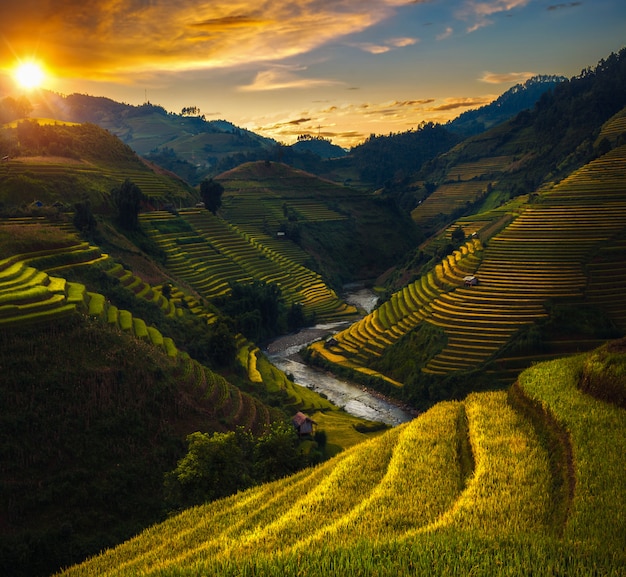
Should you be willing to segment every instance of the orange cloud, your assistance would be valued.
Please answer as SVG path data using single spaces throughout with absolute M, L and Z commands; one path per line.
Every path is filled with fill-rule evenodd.
M 446 98 L 443 103 L 428 110 L 438 112 L 456 110 L 456 109 L 463 108 L 479 107 L 488 104 L 493 101 L 494 97 L 486 96 L 484 97 L 472 97 L 450 98 Z
M 401 38 L 394 38 L 387 40 L 382 44 L 364 43 L 354 43 L 349 45 L 372 54 L 383 54 L 395 48 L 401 48 L 413 45 L 419 42 L 419 39 L 415 38 L 403 37 Z
M 530 72 L 517 72 L 499 73 L 485 72 L 480 79 L 483 82 L 492 84 L 507 83 L 522 83 L 536 75 L 536 73 Z
M 397 6 L 413 3 L 409 0 L 344 0 L 340 2 L 321 2 L 308 0 L 252 2 L 241 0 L 152 0 L 148 2 L 141 0 L 101 0 L 91 3 L 80 0 L 21 0 L 17 2 L 1 2 L 0 13 L 4 45 L 0 46 L 0 58 L 5 61 L 36 53 L 61 75 L 75 75 L 90 79 L 119 79 L 126 76 L 130 79 L 139 72 L 189 70 L 277 60 L 307 52 L 328 42 L 365 29 L 389 17 Z
M 302 78 L 296 75 L 287 67 L 278 67 L 263 71 L 259 71 L 251 84 L 239 87 L 240 91 L 263 91 L 289 89 L 304 89 L 319 86 L 326 86 L 340 84 L 340 82 L 331 80 L 321 79 Z

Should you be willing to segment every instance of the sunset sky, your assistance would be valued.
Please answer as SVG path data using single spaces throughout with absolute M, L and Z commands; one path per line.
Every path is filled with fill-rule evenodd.
M 42 87 L 64 94 L 81 93 L 107 97 L 131 104 L 142 104 L 146 99 L 175 113 L 188 106 L 197 106 L 208 120 L 222 119 L 289 144 L 301 133 L 320 134 L 347 148 L 372 135 L 413 129 L 422 121 L 444 122 L 471 108 L 486 104 L 515 84 L 537 74 L 560 74 L 571 77 L 626 45 L 626 0 L 313 0 L 217 0 L 213 1 L 191 0 L 20 0 L 0 5 L 0 73 L 9 78 L 18 63 L 35 59 L 46 71 Z

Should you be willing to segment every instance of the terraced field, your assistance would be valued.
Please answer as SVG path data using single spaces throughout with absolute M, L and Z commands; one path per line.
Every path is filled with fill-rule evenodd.
M 40 263 L 52 258 L 54 263 L 59 263 L 59 256 L 65 262 L 71 263 L 75 266 L 97 262 L 105 258 L 96 247 L 77 240 L 74 244 L 58 248 L 16 255 L 0 260 L 0 327 L 6 327 L 18 324 L 49 322 L 68 316 L 84 305 L 85 287 L 79 283 L 67 282 L 64 278 L 45 272 L 38 266 L 31 266 L 31 262 L 36 261 Z M 20 219 L 1 220 L 0 226 L 12 229 L 15 225 L 28 226 L 27 222 Z M 36 226 L 40 221 L 32 221 Z M 63 267 L 57 266 L 57 270 Z
M 473 275 L 480 261 L 483 246 L 476 237 L 469 241 L 458 250 L 443 261 L 431 272 L 392 295 L 391 299 L 385 302 L 371 313 L 345 330 L 333 336 L 333 340 L 325 343 L 315 343 L 311 346 L 315 353 L 336 364 L 344 365 L 368 374 L 376 374 L 382 378 L 386 377 L 368 368 L 370 359 L 380 356 L 385 348 L 393 344 L 423 321 L 438 313 L 435 310 L 437 299 L 453 288 L 463 286 L 465 277 Z M 387 378 L 398 387 L 402 385 Z
M 513 157 L 504 156 L 488 157 L 475 162 L 461 163 L 451 166 L 446 173 L 443 183 L 417 207 L 412 211 L 411 216 L 417 224 L 424 225 L 436 217 L 443 215 L 450 215 L 457 209 L 463 208 L 469 203 L 474 202 L 487 192 L 488 186 L 497 180 L 497 175 L 508 167 L 514 161 Z
M 615 142 L 626 134 L 626 111 L 621 111 L 604 124 L 597 139 L 598 144 L 602 139 L 607 138 L 611 141 Z
M 328 288 L 320 276 L 280 251 L 280 245 L 268 242 L 263 236 L 247 233 L 204 210 L 189 209 L 180 212 L 178 216 L 158 211 L 141 215 L 142 226 L 167 254 L 167 266 L 174 274 L 187 282 L 197 290 L 199 294 L 210 300 L 228 293 L 231 283 L 249 282 L 253 279 L 278 285 L 287 303 L 301 303 L 306 314 L 313 314 L 320 320 L 348 318 L 356 313 L 355 308 L 342 302 L 333 290 Z M 173 228 L 178 227 L 174 232 L 164 232 Z
M 108 256 L 86 243 L 77 240 L 75 244 L 57 249 L 33 252 L 0 260 L 0 328 L 39 323 L 49 323 L 79 312 L 128 333 L 161 349 L 177 364 L 179 387 L 205 390 L 207 410 L 217 419 L 245 427 L 259 434 L 270 421 L 269 411 L 263 403 L 241 391 L 223 378 L 190 358 L 188 354 L 179 350 L 172 339 L 163 335 L 156 327 L 147 325 L 141 318 L 134 317 L 128 310 L 119 309 L 109 302 L 102 294 L 88 291 L 82 283 L 66 281 L 64 278 L 50 275 L 51 270 L 59 272 L 78 266 L 89 266 L 95 263 L 107 262 Z M 167 314 L 176 315 L 181 309 L 176 306 L 176 302 L 183 298 L 182 294 L 171 299 L 165 299 L 160 291 L 154 289 L 120 265 L 109 266 L 108 273 L 119 279 L 122 285 L 134 292 L 137 297 L 155 301 Z M 22 219 L 19 225 L 24 226 L 41 224 L 39 219 Z M 0 226 L 14 225 L 16 220 L 4 220 Z M 49 272 L 30 266 L 30 262 L 35 262 Z M 193 300 L 187 306 L 194 307 Z M 47 267 L 48 262 L 54 266 Z
M 412 211 L 411 215 L 414 221 L 419 225 L 425 224 L 438 215 L 446 215 L 451 214 L 454 210 L 465 207 L 468 202 L 474 202 L 486 192 L 488 183 L 483 181 L 464 181 L 442 184 L 416 208 Z
M 435 274 L 430 274 L 397 293 L 377 311 L 338 335 L 332 346 L 315 345 L 315 352 L 332 362 L 367 371 L 368 362 L 420 322 L 432 323 L 446 331 L 447 343 L 441 353 L 431 359 L 423 370 L 428 373 L 442 374 L 474 368 L 490 359 L 523 327 L 547 317 L 546 302 L 562 301 L 599 306 L 619 324 L 624 327 L 626 281 L 624 275 L 626 256 L 621 239 L 626 236 L 626 147 L 621 147 L 587 165 L 551 189 L 542 193 L 538 202 L 521 208 L 519 215 L 499 233 L 489 239 L 481 254 L 481 260 L 454 257 L 450 262 L 443 261 Z M 480 282 L 477 286 L 463 286 L 462 277 L 474 273 Z M 428 298 L 411 297 L 419 286 Z M 436 280 L 449 280 L 447 286 Z
M 183 513 L 121 545 L 63 573 L 67 577 L 146 575 L 382 575 L 492 575 L 501 569 L 510 575 L 541 574 L 587 574 L 618 575 L 625 563 L 626 537 L 624 526 L 626 495 L 621 464 L 625 447 L 626 412 L 581 393 L 576 385 L 583 357 L 540 364 L 522 374 L 519 385 L 510 391 L 472 394 L 463 402 L 442 402 L 409 423 L 400 426 L 375 439 L 354 446 L 329 461 L 295 475 Z
M 158 175 L 150 170 L 130 167 L 107 167 L 79 161 L 69 162 L 66 158 L 61 162 L 52 162 L 46 159 L 39 161 L 33 159 L 26 158 L 4 162 L 1 168 L 3 176 L 15 177 L 19 175 L 28 175 L 32 177 L 46 179 L 60 176 L 66 178 L 70 176 L 87 177 L 102 182 L 106 191 L 128 178 L 137 185 L 147 197 L 156 200 L 161 200 L 167 198 L 174 192 L 176 197 L 181 194 L 181 184 L 173 182 L 171 178 Z

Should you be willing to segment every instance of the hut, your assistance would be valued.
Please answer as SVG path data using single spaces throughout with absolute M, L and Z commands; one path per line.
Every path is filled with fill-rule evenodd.
M 303 413 L 301 412 L 297 412 L 292 419 L 292 423 L 294 426 L 299 436 L 310 435 L 314 434 L 314 428 L 317 423 L 312 419 Z
M 464 277 L 464 285 L 467 286 L 475 286 L 478 284 L 478 280 L 476 276 L 470 275 Z

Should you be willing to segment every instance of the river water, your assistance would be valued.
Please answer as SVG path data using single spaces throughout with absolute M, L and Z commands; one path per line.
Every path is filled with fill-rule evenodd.
M 295 383 L 313 390 L 325 396 L 334 404 L 352 415 L 373 421 L 382 422 L 393 426 L 412 420 L 415 416 L 396 404 L 369 392 L 361 386 L 338 378 L 327 372 L 306 365 L 298 355 L 299 350 L 318 339 L 326 337 L 346 327 L 348 323 L 339 323 L 322 324 L 303 329 L 294 334 L 278 338 L 269 344 L 264 353 L 275 366 L 293 377 Z M 343 297 L 346 302 L 357 305 L 367 312 L 373 309 L 378 298 L 371 290 L 356 286 L 350 288 L 350 292 Z

